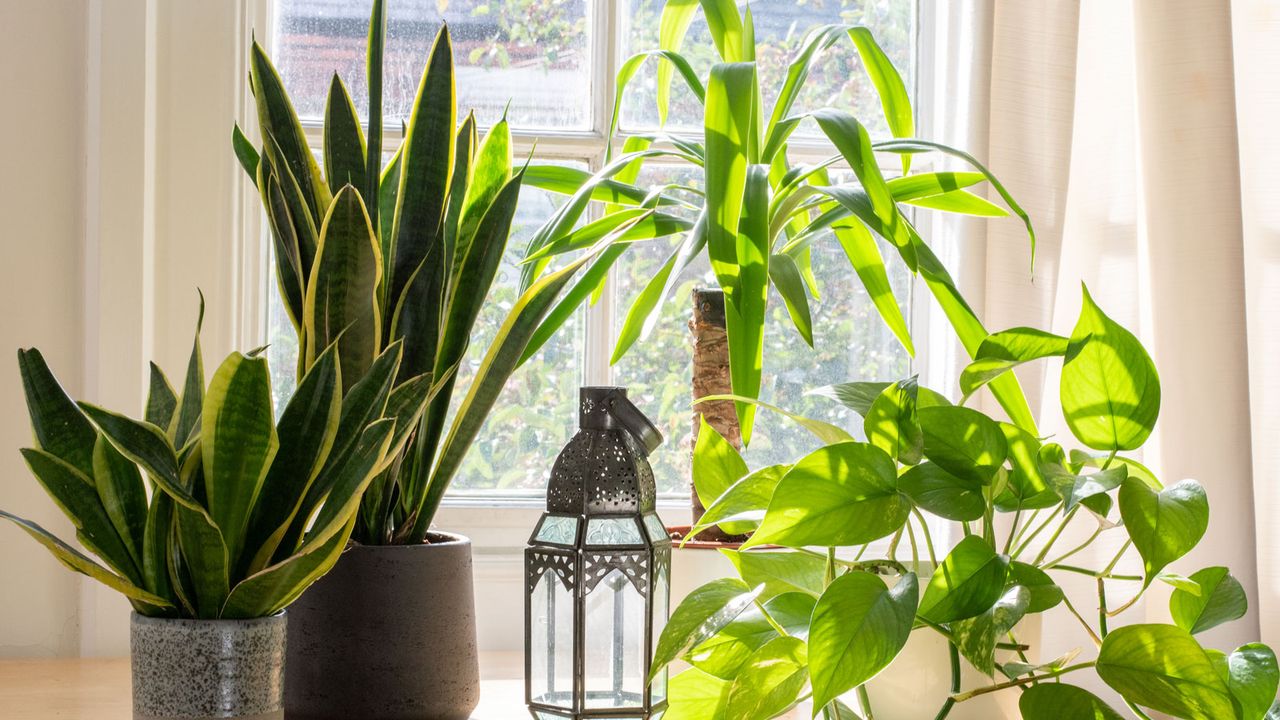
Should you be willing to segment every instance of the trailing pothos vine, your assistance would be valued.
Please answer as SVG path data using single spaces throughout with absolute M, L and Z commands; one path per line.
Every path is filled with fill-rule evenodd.
M 1131 455 L 1142 447 L 1154 428 L 1160 406 L 1160 385 L 1154 363 L 1135 337 L 1104 314 L 1085 290 L 1080 318 L 1069 338 L 1025 327 L 989 334 L 959 380 L 964 400 L 1020 363 L 1062 357 L 1060 401 L 1075 448 L 1044 440 L 1028 429 L 997 420 L 907 379 L 891 383 L 849 383 L 821 389 L 862 416 L 865 441 L 830 423 L 792 415 L 826 444 L 793 463 L 751 470 L 726 441 L 704 426 L 695 449 L 695 484 L 708 508 L 695 532 L 714 524 L 731 533 L 753 533 L 740 549 L 725 551 L 739 572 L 696 589 L 675 609 L 656 647 L 655 673 L 679 659 L 691 666 L 671 679 L 669 720 L 772 718 L 808 701 L 825 719 L 874 718 L 876 696 L 867 683 L 892 664 L 913 633 L 938 633 L 948 642 L 952 685 L 935 716 L 944 719 L 960 704 L 993 692 L 1018 693 L 1021 715 L 1029 720 L 1149 717 L 1150 710 L 1178 718 L 1258 720 L 1280 716 L 1275 700 L 1280 676 L 1274 652 L 1260 642 L 1225 651 L 1201 645 L 1200 633 L 1246 614 L 1246 593 L 1226 567 L 1205 567 L 1183 576 L 1170 568 L 1205 535 L 1210 517 L 1205 489 L 1192 479 L 1167 486 Z M 1080 648 L 1057 659 L 1037 658 L 1037 649 L 1019 640 L 1021 623 L 1055 608 L 1080 628 Z M 1168 622 L 1117 626 L 1115 618 L 1157 582 L 1172 585 Z M 1103 535 L 1125 537 L 1117 554 L 1098 563 L 1078 559 Z M 956 523 L 963 535 L 947 552 L 931 534 L 929 516 Z M 1094 673 L 1125 703 L 1120 710 L 1072 681 Z M 1069 575 L 1094 579 L 1089 597 L 1069 597 L 1058 580 Z M 989 678 L 971 688 L 962 686 L 962 661 Z M 1125 574 L 1116 569 L 1130 552 L 1141 560 L 1141 573 Z

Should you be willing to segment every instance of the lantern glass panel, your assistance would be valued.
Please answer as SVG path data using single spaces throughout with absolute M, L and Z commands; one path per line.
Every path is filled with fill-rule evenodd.
M 586 597 L 584 638 L 585 708 L 604 708 L 643 707 L 645 651 L 646 599 L 620 569 L 613 569 L 599 583 Z
M 634 517 L 601 517 L 588 519 L 586 542 L 587 546 L 603 546 L 636 545 L 643 544 L 644 539 Z
M 537 582 L 530 600 L 530 662 L 531 697 L 535 702 L 569 708 L 573 706 L 574 683 L 573 597 L 553 571 L 547 570 Z
M 579 519 L 575 517 L 547 515 L 543 521 L 536 537 L 536 541 L 565 545 L 571 545 L 576 542 Z
M 660 518 L 655 513 L 649 513 L 644 516 L 644 524 L 651 542 L 657 543 L 665 540 L 669 540 L 670 536 Z

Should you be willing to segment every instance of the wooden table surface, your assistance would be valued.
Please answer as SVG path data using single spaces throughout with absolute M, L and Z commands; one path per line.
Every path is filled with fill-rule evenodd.
M 131 720 L 131 687 L 129 659 L 125 658 L 105 659 L 66 659 L 0 660 L 0 720 Z M 523 660 L 520 653 L 483 653 L 481 659 L 482 692 L 480 705 L 473 717 L 477 720 L 512 720 L 528 717 L 523 698 Z

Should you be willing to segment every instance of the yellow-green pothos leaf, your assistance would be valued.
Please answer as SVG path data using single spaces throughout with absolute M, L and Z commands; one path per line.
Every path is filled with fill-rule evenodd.
M 1248 606 L 1247 596 L 1241 584 L 1230 573 L 1228 567 L 1208 567 L 1193 573 L 1189 578 L 1199 586 L 1199 594 L 1180 588 L 1175 589 L 1170 598 L 1170 612 L 1175 624 L 1193 634 L 1201 632 L 1242 617 L 1246 614 Z
M 747 475 L 749 471 L 745 462 L 739 453 L 717 430 L 707 423 L 705 416 L 699 415 L 700 426 L 693 453 L 692 470 L 695 489 L 704 507 L 709 507 L 732 485 Z
M 686 652 L 717 632 L 747 609 L 763 591 L 763 587 L 751 589 L 742 581 L 736 578 L 722 578 L 701 586 L 689 594 L 672 613 L 660 636 L 656 646 L 649 680 L 653 679 L 663 668 Z
M 1024 720 L 1123 720 L 1122 716 L 1109 707 L 1101 700 L 1085 689 L 1062 683 L 1041 683 L 1025 689 L 1019 699 L 1019 710 Z
M 971 535 L 960 541 L 934 573 L 920 602 L 919 613 L 921 617 L 936 623 L 952 622 L 977 616 L 991 608 L 1004 592 L 1010 558 L 998 554 L 978 535 Z
M 1097 673 L 1105 683 L 1130 702 L 1178 717 L 1199 720 L 1215 720 L 1241 717 L 1241 705 L 1233 695 L 1226 679 L 1219 672 L 1215 663 L 1189 632 L 1171 625 L 1139 624 L 1113 629 L 1104 640 L 1096 664 Z
M 1193 549 L 1208 529 L 1209 508 L 1206 494 L 1202 486 L 1193 480 L 1186 480 L 1157 492 L 1139 478 L 1131 477 L 1123 481 L 1119 494 L 1120 513 L 1134 546 L 1143 559 L 1145 575 L 1144 586 L 1149 585 L 1161 570 Z
M 768 642 L 753 653 L 731 685 L 724 717 L 728 720 L 767 720 L 792 706 L 809 678 L 807 659 L 807 646 L 804 640 L 783 635 Z
M 890 664 L 907 642 L 914 619 L 919 595 L 916 576 L 909 573 L 901 577 L 891 590 L 879 576 L 864 572 L 850 572 L 837 578 L 825 591 L 815 607 L 810 628 L 809 653 L 815 707 L 823 707 L 840 695 L 868 681 Z

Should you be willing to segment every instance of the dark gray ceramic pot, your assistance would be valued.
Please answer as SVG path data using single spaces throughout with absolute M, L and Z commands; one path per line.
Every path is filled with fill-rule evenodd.
M 286 714 L 292 720 L 467 720 L 479 701 L 479 678 L 476 642 L 470 541 L 462 536 L 432 533 L 429 544 L 409 546 L 349 546 L 332 570 L 291 605 L 286 690 Z
M 197 720 L 233 718 L 245 720 L 282 720 L 284 716 L 283 694 L 286 638 L 286 617 L 283 612 L 270 617 L 247 620 L 199 620 L 150 618 L 133 613 L 131 625 L 133 716 L 136 720 Z

